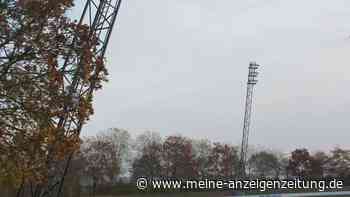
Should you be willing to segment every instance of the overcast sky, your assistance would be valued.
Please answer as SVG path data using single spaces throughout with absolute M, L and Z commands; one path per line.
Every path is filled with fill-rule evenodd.
M 196 138 L 207 138 L 236 144 L 240 144 L 246 90 L 247 68 L 250 61 L 255 61 L 261 65 L 259 81 L 255 88 L 250 144 L 284 150 L 288 150 L 298 147 L 305 147 L 315 150 L 332 148 L 338 146 L 350 148 L 350 94 L 349 90 L 350 80 L 349 66 L 350 52 L 350 1 L 345 0 L 179 0 L 124 0 L 120 12 L 106 55 L 110 81 L 96 94 L 94 103 L 95 113 L 91 120 L 83 130 L 83 135 L 93 135 L 101 130 L 113 127 L 128 129 L 134 135 L 146 130 L 159 131 L 164 137 L 173 133 Z

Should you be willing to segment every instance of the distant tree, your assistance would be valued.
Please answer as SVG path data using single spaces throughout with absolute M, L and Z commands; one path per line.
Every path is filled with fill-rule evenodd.
M 160 143 L 161 145 L 163 141 L 162 138 L 158 132 L 147 131 L 137 136 L 135 141 L 134 142 L 134 148 L 135 150 L 138 154 L 142 154 L 142 152 L 145 146 L 147 146 L 151 144 Z M 139 156 L 141 155 L 137 155 Z
M 290 158 L 289 157 L 288 171 L 291 176 L 301 178 L 315 178 L 322 177 L 323 173 L 323 170 L 322 165 L 320 162 L 310 155 L 307 149 L 296 149 L 296 150 L 292 152 Z
M 313 173 L 311 176 L 314 178 L 324 178 L 326 175 L 326 167 L 328 160 L 329 162 L 329 157 L 325 152 L 319 151 L 312 155 L 313 161 L 312 163 Z
M 229 178 L 234 176 L 237 175 L 238 163 L 238 152 L 236 148 L 230 145 L 226 144 L 224 146 L 223 158 L 222 163 L 223 161 L 223 176 Z
M 314 153 L 313 156 L 314 158 L 318 160 L 323 164 L 325 164 L 329 159 L 329 155 L 326 155 L 328 154 L 322 151 L 318 151 Z
M 163 144 L 163 150 L 162 154 L 163 160 L 162 165 L 163 171 L 165 176 L 169 177 L 184 178 L 196 177 L 197 173 L 194 158 L 193 148 L 190 140 L 186 138 L 179 136 L 170 136 L 166 138 Z
M 135 159 L 132 165 L 132 170 L 133 178 L 144 177 L 150 178 L 154 178 L 161 177 L 162 167 L 161 168 L 162 156 L 162 143 L 153 141 L 148 143 L 144 146 L 143 147 L 141 155 Z
M 115 128 L 111 128 L 104 131 L 99 134 L 100 135 L 105 139 L 109 141 L 114 147 L 116 151 L 115 154 L 116 154 L 116 158 L 121 167 L 120 172 L 121 174 L 125 174 L 129 171 L 128 166 L 131 162 L 130 156 L 131 146 L 131 137 L 128 131 L 126 130 Z
M 277 170 L 276 168 L 277 176 L 277 178 L 280 179 L 284 179 L 288 178 L 289 174 L 288 173 L 288 169 L 289 161 L 288 157 L 287 157 L 283 154 L 279 154 L 277 155 L 280 166 Z
M 331 155 L 330 155 L 327 163 L 326 164 L 326 172 L 327 176 L 340 178 L 345 179 L 350 183 L 350 151 L 339 148 L 335 148 L 335 149 L 331 151 Z
M 182 163 L 181 167 L 183 168 L 183 172 L 184 176 L 182 177 L 193 178 L 197 178 L 198 176 L 198 169 L 197 164 L 194 158 L 194 154 L 193 150 L 192 141 L 190 140 L 188 140 L 185 144 L 183 155 L 184 156 L 184 160 Z
M 91 183 L 92 189 L 92 194 L 94 197 L 96 189 L 98 185 L 105 185 L 112 184 L 115 177 L 119 174 L 120 170 L 120 165 L 119 161 L 116 157 L 116 152 L 117 152 L 116 148 L 110 140 L 100 136 L 92 137 L 85 139 L 83 144 L 81 148 L 81 156 L 84 162 L 83 174 L 86 179 Z
M 256 153 L 251 156 L 248 161 L 249 166 L 249 170 L 251 174 L 251 176 L 259 178 L 277 178 L 279 175 L 280 163 L 276 155 L 273 154 L 266 151 L 262 151 L 257 153 Z
M 210 165 L 209 169 L 209 173 L 211 177 L 222 178 L 226 178 L 235 176 L 237 173 L 236 169 L 238 169 L 238 156 L 236 148 L 228 144 L 214 143 L 213 147 L 209 156 L 209 161 Z
M 209 158 L 212 151 L 212 144 L 207 140 L 192 140 L 192 144 L 194 152 L 194 159 L 197 167 L 198 177 L 199 178 L 205 178 L 209 176 L 209 172 L 210 164 Z
M 289 157 L 288 171 L 291 176 L 298 177 L 305 177 L 309 175 L 309 170 L 311 165 L 309 152 L 308 151 L 307 149 L 296 149 L 296 150 L 292 152 L 290 158 Z
M 162 139 L 159 133 L 155 132 L 147 131 L 137 136 L 134 142 L 134 154 L 135 156 L 132 165 L 132 170 L 131 170 L 133 178 L 144 177 L 153 178 L 160 177 L 162 172 L 161 161 L 162 163 Z
M 222 162 L 223 148 L 221 144 L 219 143 L 214 143 L 209 156 L 209 160 L 210 166 L 208 170 L 208 174 L 209 173 L 211 177 L 217 177 L 222 176 Z

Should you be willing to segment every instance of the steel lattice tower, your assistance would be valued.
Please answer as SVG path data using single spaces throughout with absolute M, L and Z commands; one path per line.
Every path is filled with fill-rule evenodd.
M 122 0 L 86 0 L 79 22 L 80 25 L 85 25 L 89 27 L 89 38 L 97 38 L 97 49 L 93 51 L 93 56 L 103 58 L 105 54 L 108 44 L 119 10 Z M 73 57 L 69 56 L 65 61 L 62 70 L 66 69 L 71 65 L 76 65 L 71 69 L 75 70 L 75 74 L 71 76 L 64 76 L 64 84 L 66 88 L 67 94 L 76 98 L 87 97 L 92 96 L 96 84 L 92 83 L 88 86 L 81 82 L 79 76 L 83 71 L 83 67 L 80 61 L 85 57 L 74 57 L 74 63 L 70 62 L 68 64 L 68 59 Z M 76 119 L 69 108 L 73 107 L 68 105 L 64 107 L 65 114 L 59 118 L 51 121 L 58 128 L 62 127 L 67 129 L 65 131 L 74 131 L 74 132 L 62 134 L 63 135 L 79 135 L 84 122 Z M 57 189 L 52 190 L 58 192 L 51 192 L 47 189 L 40 195 L 41 197 L 52 196 L 56 193 L 56 197 L 60 196 L 62 191 L 63 183 L 73 155 L 73 153 L 67 156 L 66 166 L 62 170 L 62 177 L 57 178 L 60 180 L 51 180 L 50 187 Z
M 240 160 L 240 178 L 245 178 L 246 176 L 246 164 L 247 160 L 248 142 L 250 125 L 251 121 L 252 103 L 254 86 L 255 86 L 257 82 L 257 78 L 256 80 L 258 74 L 257 70 L 259 66 L 259 65 L 252 61 L 249 65 L 248 69 L 249 69 L 248 75 L 247 88 L 246 99 L 245 108 L 244 121 L 242 139 L 241 149 Z
M 115 22 L 122 0 L 87 0 L 82 15 L 80 19 L 80 23 L 84 23 L 89 25 L 91 32 L 91 34 L 95 34 L 97 36 L 99 44 L 98 49 L 96 53 L 101 56 L 104 56 Z
M 82 14 L 79 21 L 79 24 L 83 24 L 88 26 L 90 31 L 89 33 L 90 37 L 97 37 L 97 49 L 94 53 L 94 57 L 99 57 L 103 58 L 105 54 L 108 44 L 119 10 L 122 0 L 87 0 L 84 7 Z M 68 90 L 70 95 L 75 95 L 77 98 L 86 96 L 87 95 L 92 95 L 95 83 L 88 86 L 81 85 L 78 75 L 83 71 L 80 62 L 83 57 L 77 57 L 75 65 L 77 65 L 75 76 L 71 78 L 64 77 L 66 86 L 70 88 Z M 58 127 L 64 127 L 69 129 L 67 130 L 72 130 L 75 128 L 79 131 L 81 130 L 82 124 L 80 121 L 74 121 L 74 119 L 70 117 L 69 110 L 66 106 L 65 110 L 67 115 L 65 117 L 61 117 L 57 122 Z

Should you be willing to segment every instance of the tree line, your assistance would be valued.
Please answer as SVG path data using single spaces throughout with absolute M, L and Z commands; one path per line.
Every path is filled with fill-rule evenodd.
M 212 142 L 207 139 L 193 139 L 179 135 L 174 135 L 163 137 L 158 133 L 147 131 L 133 138 L 127 130 L 112 128 L 98 133 L 94 136 L 81 138 L 81 147 L 74 154 L 64 185 L 64 196 L 77 196 L 81 193 L 89 193 L 92 197 L 98 192 L 105 191 L 109 188 L 113 188 L 120 183 L 129 184 L 134 186 L 134 182 L 138 177 L 157 178 L 202 179 L 231 179 L 238 178 L 239 170 L 239 146 L 220 142 Z M 250 179 L 292 179 L 296 178 L 307 179 L 326 179 L 335 178 L 344 180 L 348 186 L 350 182 L 350 150 L 335 148 L 328 152 L 311 152 L 304 148 L 296 149 L 290 152 L 286 153 L 259 148 L 253 148 L 249 153 L 246 172 Z M 11 180 L 7 181 L 3 175 L 0 190 L 6 185 L 11 187 Z
M 119 182 L 128 182 L 132 183 L 137 177 L 158 178 L 163 178 L 165 177 L 187 179 L 224 178 L 228 179 L 237 178 L 239 171 L 239 147 L 229 144 L 218 142 L 212 142 L 206 139 L 192 139 L 178 135 L 174 135 L 163 138 L 158 132 L 145 132 L 132 139 L 130 135 L 126 130 L 116 129 L 110 129 L 94 136 L 85 138 L 80 149 L 76 154 L 71 171 L 71 177 L 79 178 L 79 184 L 89 185 L 93 192 L 100 187 L 104 187 Z M 300 148 L 288 153 L 258 149 L 250 151 L 248 160 L 247 173 L 249 178 L 272 179 L 292 179 L 296 178 L 307 179 L 326 179 L 333 178 L 342 179 L 349 183 L 350 179 L 350 151 L 339 148 L 335 148 L 329 152 L 324 152 L 320 151 L 312 153 L 308 150 L 304 148 Z

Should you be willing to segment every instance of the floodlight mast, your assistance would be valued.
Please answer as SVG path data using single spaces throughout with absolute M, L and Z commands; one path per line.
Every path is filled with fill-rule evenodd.
M 258 74 L 257 69 L 258 69 L 260 65 L 256 64 L 255 62 L 251 62 L 249 65 L 248 70 L 249 70 L 248 75 L 247 88 L 246 99 L 245 108 L 244 121 L 242 139 L 241 149 L 239 171 L 239 178 L 246 178 L 246 165 L 247 161 L 248 143 L 249 133 L 251 121 L 252 103 L 254 86 L 257 84 L 257 78 Z
M 96 50 L 93 51 L 93 56 L 103 58 L 105 54 L 116 19 L 117 18 L 122 0 L 86 0 L 79 22 L 79 24 L 83 24 L 89 26 L 89 37 L 98 39 L 97 40 Z M 64 79 L 64 83 L 67 84 L 68 90 L 68 94 L 77 98 L 92 96 L 96 84 L 92 83 L 88 86 L 86 86 L 78 81 L 80 80 L 79 76 L 82 69 L 81 62 L 82 57 L 76 57 L 76 61 L 74 65 L 78 65 L 75 74 L 72 78 L 66 77 Z M 61 117 L 57 120 L 53 120 L 54 124 L 59 128 L 67 128 L 68 131 L 74 131 L 74 133 L 69 133 L 66 135 L 79 135 L 83 125 L 83 121 L 76 121 L 70 112 L 68 106 L 64 106 L 65 115 Z M 57 190 L 51 189 L 57 192 L 55 196 L 57 197 L 61 196 L 63 184 L 73 153 L 68 156 L 66 164 L 63 170 L 63 174 L 58 181 L 53 184 L 52 188 L 58 187 Z M 45 190 L 40 197 L 53 196 L 55 193 Z M 67 64 L 67 59 L 65 65 Z
M 79 24 L 83 24 L 89 26 L 89 36 L 97 38 L 97 44 L 96 46 L 97 50 L 93 51 L 93 56 L 103 58 L 105 54 L 111 34 L 119 11 L 122 0 L 87 0 L 86 2 L 79 21 Z M 80 62 L 83 57 L 77 57 L 75 65 L 78 65 L 77 70 L 73 78 L 64 78 L 65 84 L 69 84 L 68 87 L 70 87 L 68 91 L 70 95 L 74 95 L 78 98 L 93 94 L 93 89 L 95 88 L 95 84 L 93 83 L 89 86 L 82 85 L 79 80 L 80 80 L 79 76 L 82 69 L 81 62 Z M 60 127 L 69 128 L 68 130 L 78 131 L 77 134 L 79 134 L 82 126 L 82 121 L 74 121 L 74 119 L 70 117 L 67 107 L 65 107 L 66 116 L 60 118 L 57 124 L 59 128 Z

